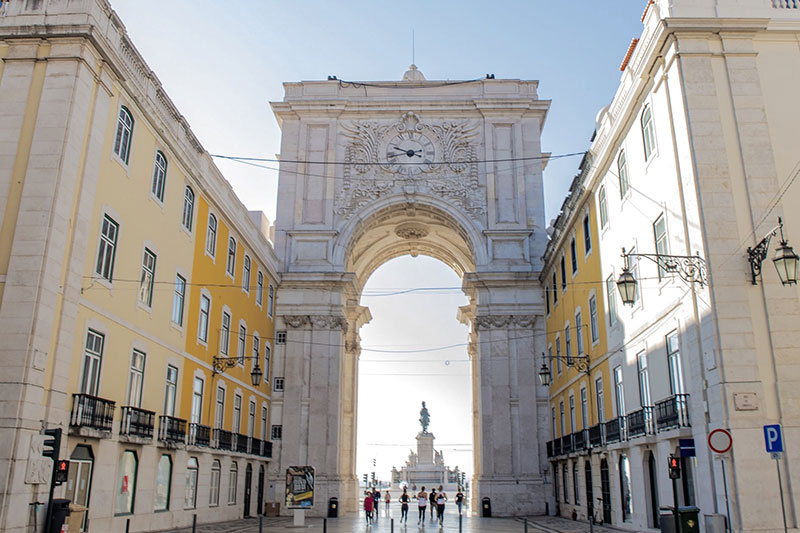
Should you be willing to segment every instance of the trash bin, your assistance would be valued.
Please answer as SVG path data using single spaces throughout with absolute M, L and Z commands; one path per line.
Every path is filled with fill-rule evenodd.
M 678 518 L 680 525 L 680 533 L 699 533 L 700 530 L 699 525 L 699 508 L 695 506 L 683 506 L 678 508 Z
M 338 497 L 331 497 L 329 500 L 327 518 L 338 518 Z
M 280 502 L 268 502 L 264 505 L 266 506 L 265 515 L 268 517 L 276 517 L 280 516 Z
M 491 501 L 489 497 L 482 497 L 482 512 L 481 516 L 489 518 L 492 517 L 491 505 Z
M 85 515 L 88 510 L 88 508 L 84 506 L 75 504 L 70 504 L 69 507 L 70 512 L 69 517 L 66 522 L 68 525 L 68 532 L 80 532 L 83 525 Z
M 706 533 L 726 533 L 726 516 L 721 514 L 704 514 L 705 520 L 705 527 Z
M 672 507 L 660 507 L 659 519 L 660 531 L 663 533 L 677 533 L 677 527 L 675 519 L 674 508 Z
M 69 505 L 71 500 L 67 499 L 53 499 L 51 502 L 50 512 L 51 516 L 50 525 L 49 529 L 47 533 L 61 533 L 66 520 L 70 513 Z

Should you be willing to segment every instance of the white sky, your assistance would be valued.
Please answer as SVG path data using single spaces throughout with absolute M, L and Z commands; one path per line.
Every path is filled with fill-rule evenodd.
M 344 80 L 398 80 L 411 62 L 411 32 L 416 34 L 416 63 L 428 79 L 473 79 L 492 72 L 498 78 L 539 79 L 539 97 L 554 100 L 543 134 L 543 150 L 558 154 L 587 150 L 597 112 L 613 98 L 620 76 L 618 68 L 632 38 L 642 33 L 640 19 L 646 0 L 560 1 L 546 0 L 407 0 L 401 3 L 378 0 L 228 0 L 111 0 L 137 47 L 209 153 L 272 158 L 279 150 L 280 132 L 268 102 L 282 100 L 284 81 L 325 79 L 330 73 Z M 401 466 L 416 436 L 421 400 L 428 402 L 432 430 L 448 464 L 472 473 L 470 416 L 471 400 L 465 347 L 440 352 L 376 354 L 364 351 L 360 382 L 358 474 L 372 471 L 372 457 L 377 458 L 379 477 L 387 479 L 392 465 Z M 427 348 L 466 343 L 467 329 L 455 320 L 457 306 L 466 303 L 459 291 L 429 292 L 364 298 L 375 319 L 362 329 L 362 346 L 388 349 Z M 441 263 L 425 258 L 405 257 L 389 262 L 372 276 L 367 288 L 460 287 L 460 279 Z M 248 208 L 262 210 L 274 220 L 278 172 L 218 160 L 218 165 Z M 555 218 L 579 163 L 579 157 L 553 161 L 545 171 L 545 203 L 548 220 Z

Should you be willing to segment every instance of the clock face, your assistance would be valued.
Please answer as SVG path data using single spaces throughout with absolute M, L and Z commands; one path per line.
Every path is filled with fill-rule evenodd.
M 408 131 L 394 136 L 387 144 L 385 157 L 391 170 L 405 175 L 412 176 L 428 170 L 435 161 L 435 148 L 433 142 L 426 136 L 418 132 Z

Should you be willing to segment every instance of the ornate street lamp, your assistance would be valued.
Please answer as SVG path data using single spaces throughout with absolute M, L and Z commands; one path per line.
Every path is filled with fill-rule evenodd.
M 616 283 L 623 303 L 627 305 L 633 305 L 636 299 L 637 283 L 636 279 L 626 266 L 625 266 Z
M 797 279 L 798 263 L 800 259 L 784 237 L 782 220 L 779 216 L 778 221 L 778 225 L 768 232 L 755 247 L 747 249 L 748 258 L 751 268 L 751 276 L 752 284 L 756 286 L 758 276 L 761 275 L 761 264 L 766 257 L 771 239 L 780 231 L 781 237 L 780 245 L 773 260 L 780 279 L 783 285 L 791 285 L 797 283 Z
M 541 383 L 544 386 L 549 386 L 552 380 L 552 376 L 550 370 L 544 361 L 538 375 Z
M 250 374 L 253 387 L 258 387 L 261 383 L 263 376 L 263 372 L 260 368 L 257 356 L 229 357 L 218 357 L 214 356 L 212 361 L 213 365 L 213 369 L 212 374 L 223 374 L 228 369 L 234 367 L 237 363 L 246 359 L 256 359 L 255 364 Z
M 624 304 L 632 305 L 636 302 L 637 280 L 630 271 L 630 258 L 645 258 L 655 263 L 659 268 L 661 272 L 676 274 L 686 283 L 698 283 L 702 286 L 708 283 L 706 273 L 705 261 L 699 255 L 693 256 L 687 256 L 663 254 L 649 254 L 627 253 L 623 247 L 622 256 L 626 261 L 617 283 L 621 298 Z

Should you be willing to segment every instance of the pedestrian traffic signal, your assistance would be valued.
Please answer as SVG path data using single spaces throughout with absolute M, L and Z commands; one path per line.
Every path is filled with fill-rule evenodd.
M 67 460 L 58 460 L 55 465 L 54 478 L 54 485 L 60 485 L 67 481 L 68 477 L 69 465 L 70 462 Z
M 681 469 L 680 465 L 679 458 L 673 455 L 670 455 L 668 460 L 669 470 L 669 475 L 670 479 L 679 479 L 681 475 Z
M 43 446 L 42 455 L 50 458 L 56 461 L 59 453 L 62 430 L 58 428 L 56 429 L 46 429 L 44 433 L 46 437 L 43 442 Z

